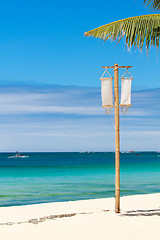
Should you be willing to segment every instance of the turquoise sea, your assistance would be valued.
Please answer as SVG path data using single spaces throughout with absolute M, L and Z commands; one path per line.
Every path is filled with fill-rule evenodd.
M 23 158 L 14 158 L 14 153 L 0 153 L 0 206 L 6 206 L 21 205 L 61 201 L 71 201 L 75 200 L 114 197 L 114 180 L 115 176 L 114 153 L 25 153 L 23 154 L 29 157 Z M 141 152 L 137 153 L 121 153 L 121 196 L 128 195 L 155 193 L 160 192 L 160 153 L 156 152 Z

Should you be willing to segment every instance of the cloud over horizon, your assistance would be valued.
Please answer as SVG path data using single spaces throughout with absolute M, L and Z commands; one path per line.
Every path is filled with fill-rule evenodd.
M 9 87 L 4 87 L 0 89 L 0 129 L 1 133 L 0 144 L 0 151 L 83 151 L 87 150 L 92 151 L 114 151 L 114 112 L 112 109 L 112 115 L 105 116 L 105 110 L 101 108 L 101 103 L 100 88 L 72 87 L 57 86 L 47 87 Z M 137 150 L 160 150 L 159 140 L 160 132 L 160 103 L 160 89 L 153 89 L 144 91 L 133 91 L 132 96 L 132 106 L 126 116 L 121 114 L 120 126 L 121 134 L 121 149 L 124 150 L 132 149 Z

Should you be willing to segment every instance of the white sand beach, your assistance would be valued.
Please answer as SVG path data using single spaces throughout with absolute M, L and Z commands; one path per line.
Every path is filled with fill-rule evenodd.
M 112 240 L 116 239 L 123 240 L 127 239 L 128 240 L 143 239 L 147 240 L 151 239 L 158 240 L 160 239 L 160 193 L 156 194 L 138 195 L 133 196 L 121 197 L 121 214 L 115 214 L 114 209 L 114 198 L 87 200 L 68 202 L 49 203 L 23 206 L 13 207 L 0 207 L 0 240 L 40 240 L 45 239 L 49 240 L 53 239 L 58 240 L 105 240 L 107 239 Z

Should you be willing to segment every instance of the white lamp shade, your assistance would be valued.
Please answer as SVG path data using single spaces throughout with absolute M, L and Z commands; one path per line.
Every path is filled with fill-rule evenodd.
M 113 97 L 112 82 L 112 78 L 100 78 L 101 80 L 101 91 L 102 103 L 102 107 L 113 106 Z
M 121 106 L 130 106 L 131 104 L 131 88 L 132 78 L 121 78 L 121 104 L 120 102 Z

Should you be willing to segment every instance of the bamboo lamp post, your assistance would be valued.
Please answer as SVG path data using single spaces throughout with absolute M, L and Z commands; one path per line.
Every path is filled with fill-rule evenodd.
M 119 66 L 118 64 L 114 64 L 114 66 L 110 66 L 102 67 L 107 69 L 109 68 L 113 68 L 114 70 L 114 99 L 115 117 L 115 211 L 116 213 L 120 213 L 120 142 L 119 123 L 119 106 L 120 108 L 119 101 L 119 68 L 125 68 L 127 69 L 133 67 L 131 66 Z

